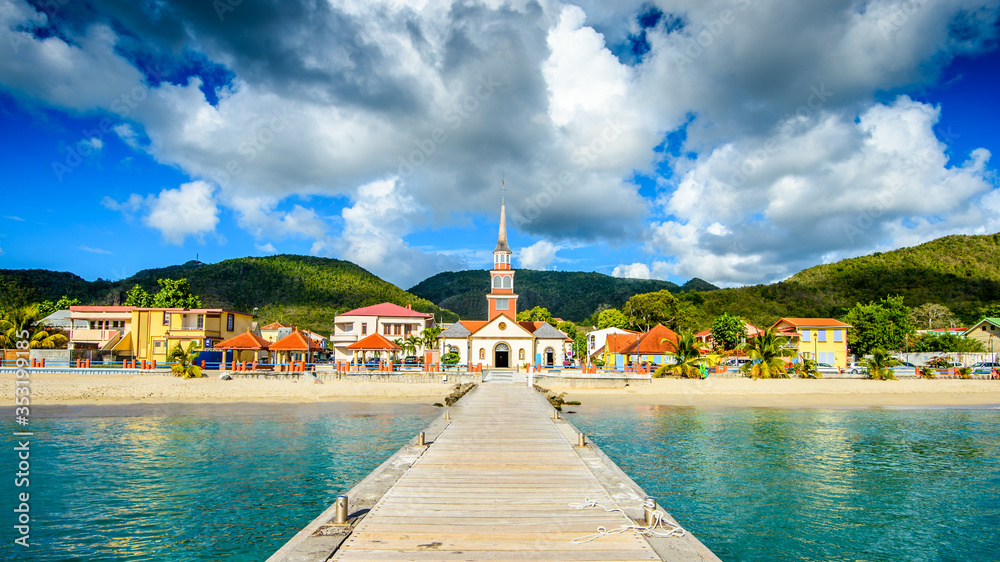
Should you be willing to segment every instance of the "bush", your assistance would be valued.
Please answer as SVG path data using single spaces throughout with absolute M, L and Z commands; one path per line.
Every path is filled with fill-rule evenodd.
M 446 365 L 455 365 L 459 363 L 460 359 L 460 355 L 458 353 L 450 352 L 441 356 L 441 362 Z

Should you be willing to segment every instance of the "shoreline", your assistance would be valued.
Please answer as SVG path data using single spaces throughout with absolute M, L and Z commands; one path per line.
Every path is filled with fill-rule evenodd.
M 862 379 L 782 379 L 760 380 L 711 377 L 707 379 L 659 379 L 622 388 L 574 388 L 550 386 L 557 393 L 565 392 L 565 400 L 578 400 L 588 406 L 649 406 L 802 408 L 1000 406 L 1000 381 L 949 379 L 882 381 Z M 303 404 L 327 402 L 352 402 L 430 405 L 443 402 L 455 385 L 447 383 L 374 382 L 344 380 L 324 381 L 322 385 L 311 381 L 248 379 L 221 380 L 216 377 L 184 379 L 167 375 L 87 375 L 71 373 L 44 373 L 31 377 L 31 404 L 37 406 L 71 406 L 102 405 L 113 406 L 163 404 L 221 404 L 244 403 Z M 0 374 L 0 387 L 9 399 L 8 405 L 14 406 L 15 374 Z

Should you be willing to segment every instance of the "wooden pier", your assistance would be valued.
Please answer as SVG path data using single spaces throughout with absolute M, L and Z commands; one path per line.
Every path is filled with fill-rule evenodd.
M 336 524 L 335 507 L 331 507 L 272 556 L 268 561 L 398 560 L 719 560 L 691 534 L 681 531 L 664 537 L 677 523 L 658 507 L 663 524 L 656 529 L 660 535 L 643 535 L 631 530 L 601 535 L 598 530 L 617 531 L 624 525 L 643 525 L 645 493 L 607 457 L 589 442 L 580 448 L 578 431 L 567 421 L 553 419 L 554 411 L 539 393 L 525 386 L 508 384 L 484 384 L 470 393 L 425 431 L 426 446 L 413 440 L 348 493 L 350 503 L 348 524 Z M 588 502 L 603 505 L 582 507 Z

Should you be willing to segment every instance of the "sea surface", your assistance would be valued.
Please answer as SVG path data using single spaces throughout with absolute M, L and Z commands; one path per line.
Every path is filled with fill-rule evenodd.
M 841 410 L 709 409 L 659 407 L 597 407 L 584 405 L 567 415 L 652 496 L 724 560 L 1000 560 L 1000 409 L 845 409 Z M 0 459 L 0 507 L 4 514 L 0 560 L 263 560 L 438 415 L 440 409 L 418 405 L 330 403 L 322 404 L 253 404 L 51 408 L 31 413 L 31 548 L 13 546 L 15 497 L 13 440 Z M 12 413 L 4 407 L 0 424 L 10 436 Z

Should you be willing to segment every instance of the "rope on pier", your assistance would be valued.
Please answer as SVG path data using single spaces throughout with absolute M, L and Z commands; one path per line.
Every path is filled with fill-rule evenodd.
M 569 507 L 581 510 L 593 507 L 601 508 L 610 513 L 618 512 L 630 522 L 614 529 L 608 529 L 603 526 L 599 526 L 595 533 L 572 539 L 570 543 L 577 544 L 586 543 L 600 538 L 604 536 L 624 533 L 630 530 L 640 535 L 663 537 L 683 537 L 687 532 L 681 527 L 663 518 L 662 512 L 654 511 L 654 522 L 648 526 L 636 524 L 619 508 L 609 508 L 587 497 L 582 504 L 570 503 Z

